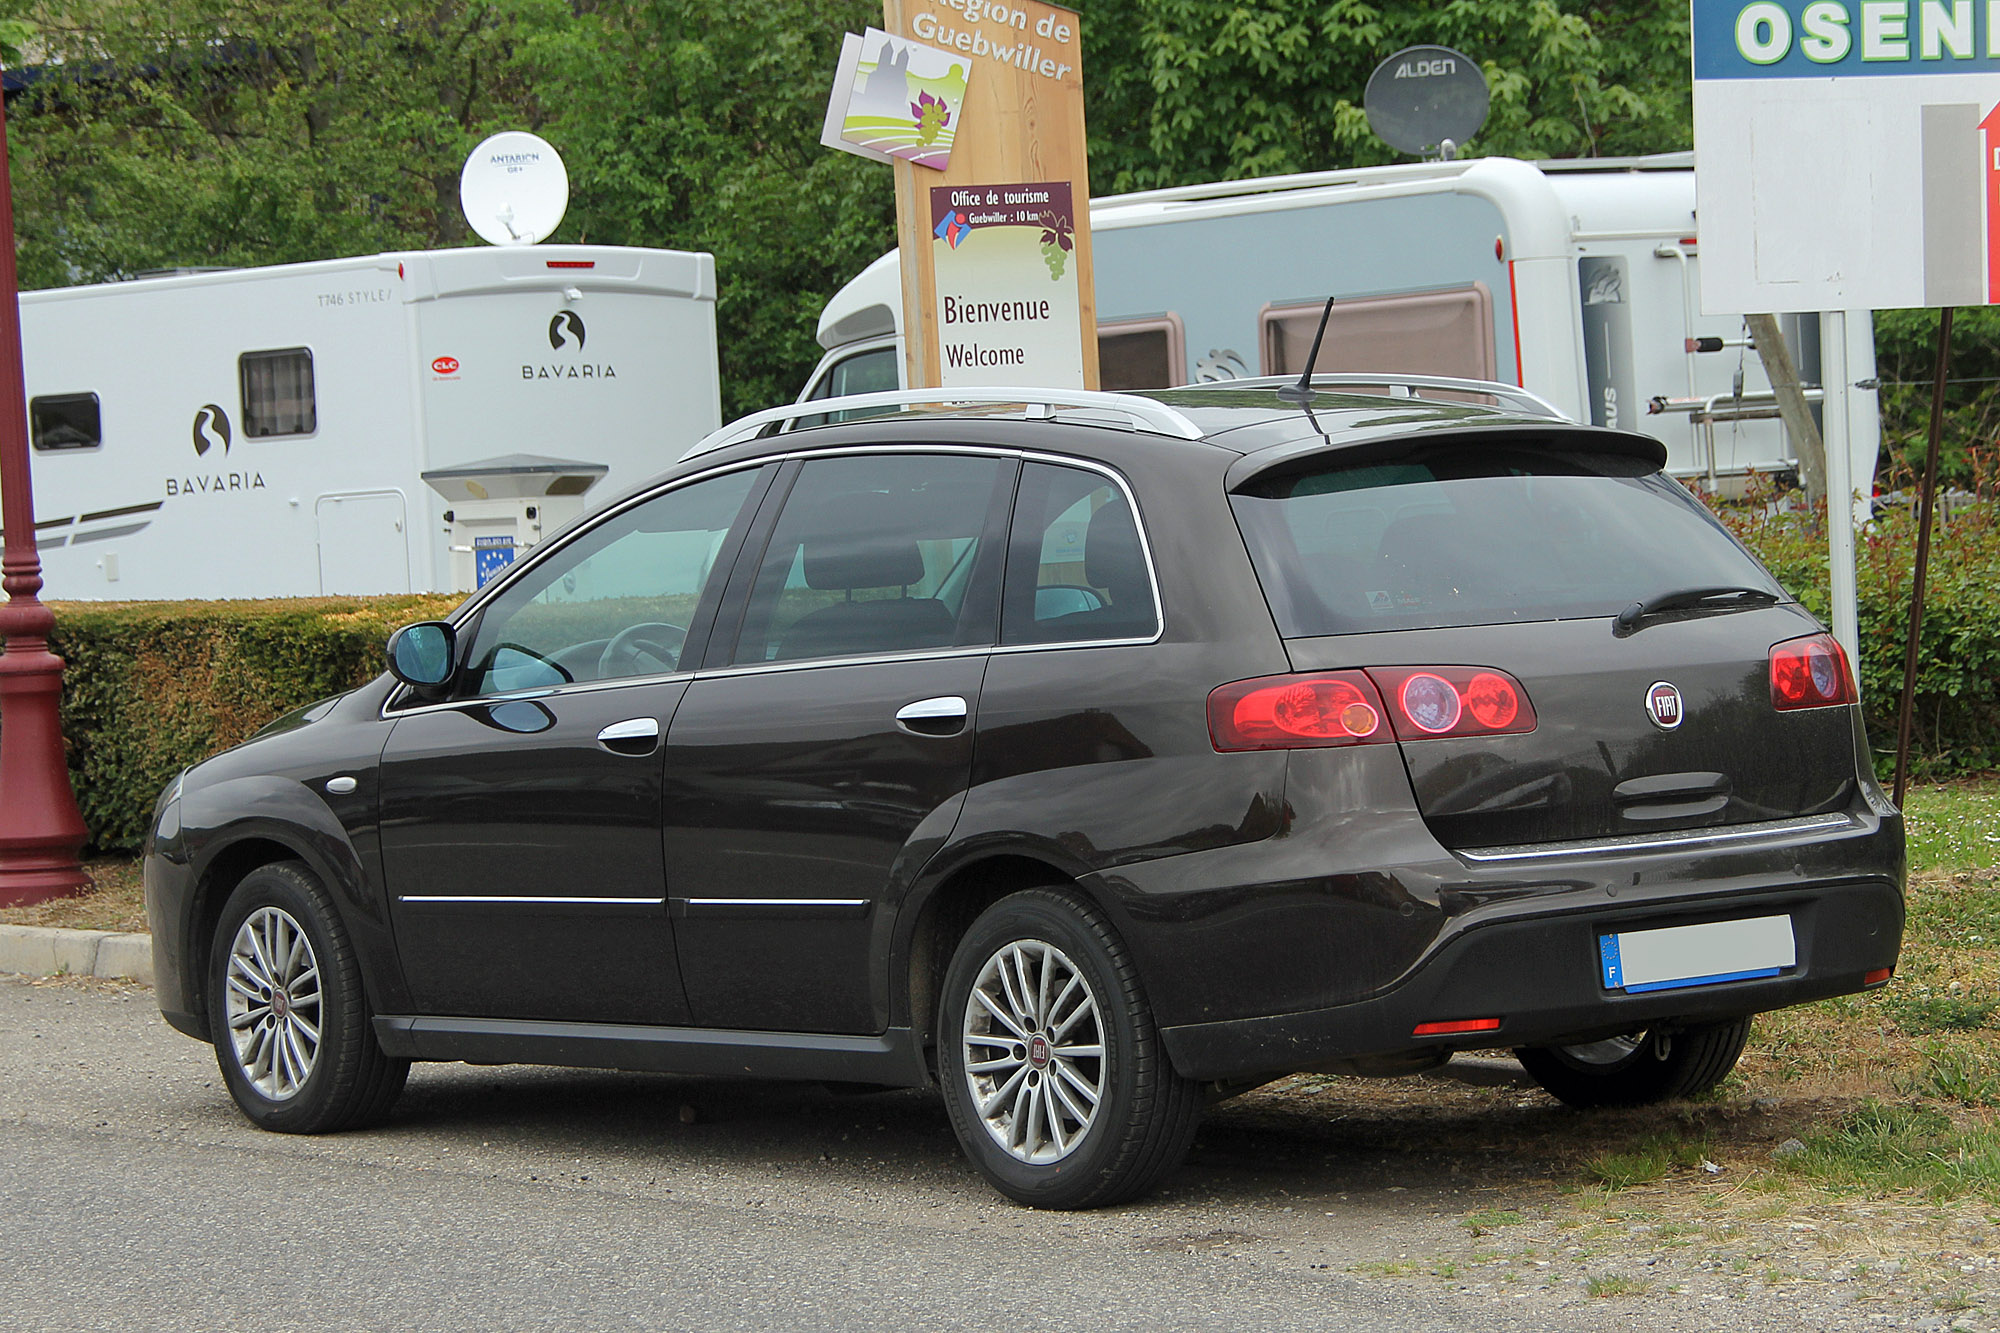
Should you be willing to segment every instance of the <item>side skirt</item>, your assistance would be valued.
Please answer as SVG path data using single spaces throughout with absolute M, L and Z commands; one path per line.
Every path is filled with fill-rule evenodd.
M 850 1082 L 921 1088 L 932 1082 L 910 1029 L 893 1028 L 874 1036 L 763 1032 L 577 1022 L 434 1016 L 376 1016 L 376 1037 L 388 1055 L 421 1060 L 500 1064 L 513 1063 L 784 1080 Z

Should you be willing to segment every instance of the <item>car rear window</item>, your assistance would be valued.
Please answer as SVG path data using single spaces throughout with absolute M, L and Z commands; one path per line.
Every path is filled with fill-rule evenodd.
M 1280 632 L 1289 637 L 1606 616 L 1650 595 L 1681 588 L 1738 586 L 1784 593 L 1686 488 L 1639 458 L 1488 445 L 1433 450 L 1399 459 L 1343 466 L 1334 460 L 1255 478 L 1230 498 Z

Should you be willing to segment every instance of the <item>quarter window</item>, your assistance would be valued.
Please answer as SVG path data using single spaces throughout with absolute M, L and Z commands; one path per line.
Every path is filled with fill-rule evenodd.
M 483 611 L 471 656 L 471 695 L 485 695 L 585 681 L 656 675 L 680 670 L 683 647 L 713 576 L 717 558 L 750 493 L 757 473 L 746 469 L 666 493 L 607 520 L 538 563 L 503 592 Z
M 1069 642 L 1150 637 L 1159 627 L 1151 575 L 1135 517 L 1123 491 L 1102 474 L 1058 465 L 1031 463 L 1024 467 L 1009 549 L 1003 639 L 1004 644 Z
M 1483 282 L 1465 287 L 1335 301 L 1313 370 L 1317 372 L 1395 372 L 1490 380 L 1495 376 L 1492 297 Z M 1260 316 L 1265 374 L 1298 375 L 1303 369 L 1326 309 L 1323 301 L 1301 305 L 1266 307 Z
M 316 430 L 316 401 L 312 353 L 308 347 L 244 353 L 238 360 L 244 437 L 259 438 L 313 434 Z
M 1011 480 L 1012 465 L 993 458 L 901 454 L 812 460 L 804 465 L 779 517 L 755 579 L 734 661 L 756 663 L 862 655 L 892 655 L 993 642 L 999 560 L 986 535 L 1002 521 L 1006 481 Z
M 102 444 L 100 403 L 96 393 L 38 396 L 30 401 L 31 436 L 34 449 L 38 451 L 56 451 L 95 448 Z

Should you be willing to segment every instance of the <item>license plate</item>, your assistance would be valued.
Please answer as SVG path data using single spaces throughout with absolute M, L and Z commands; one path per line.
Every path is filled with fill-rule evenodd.
M 1605 988 L 1640 993 L 1775 976 L 1796 965 L 1796 949 L 1791 917 L 1776 916 L 1602 935 L 1599 939 L 1603 983 Z

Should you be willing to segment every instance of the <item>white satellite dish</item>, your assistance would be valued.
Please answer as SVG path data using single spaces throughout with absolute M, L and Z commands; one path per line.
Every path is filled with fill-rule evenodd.
M 569 192 L 566 168 L 554 147 L 536 135 L 518 130 L 493 135 L 479 144 L 467 158 L 461 173 L 461 206 L 471 228 L 488 243 L 501 246 L 533 245 L 552 233 L 565 215 Z

